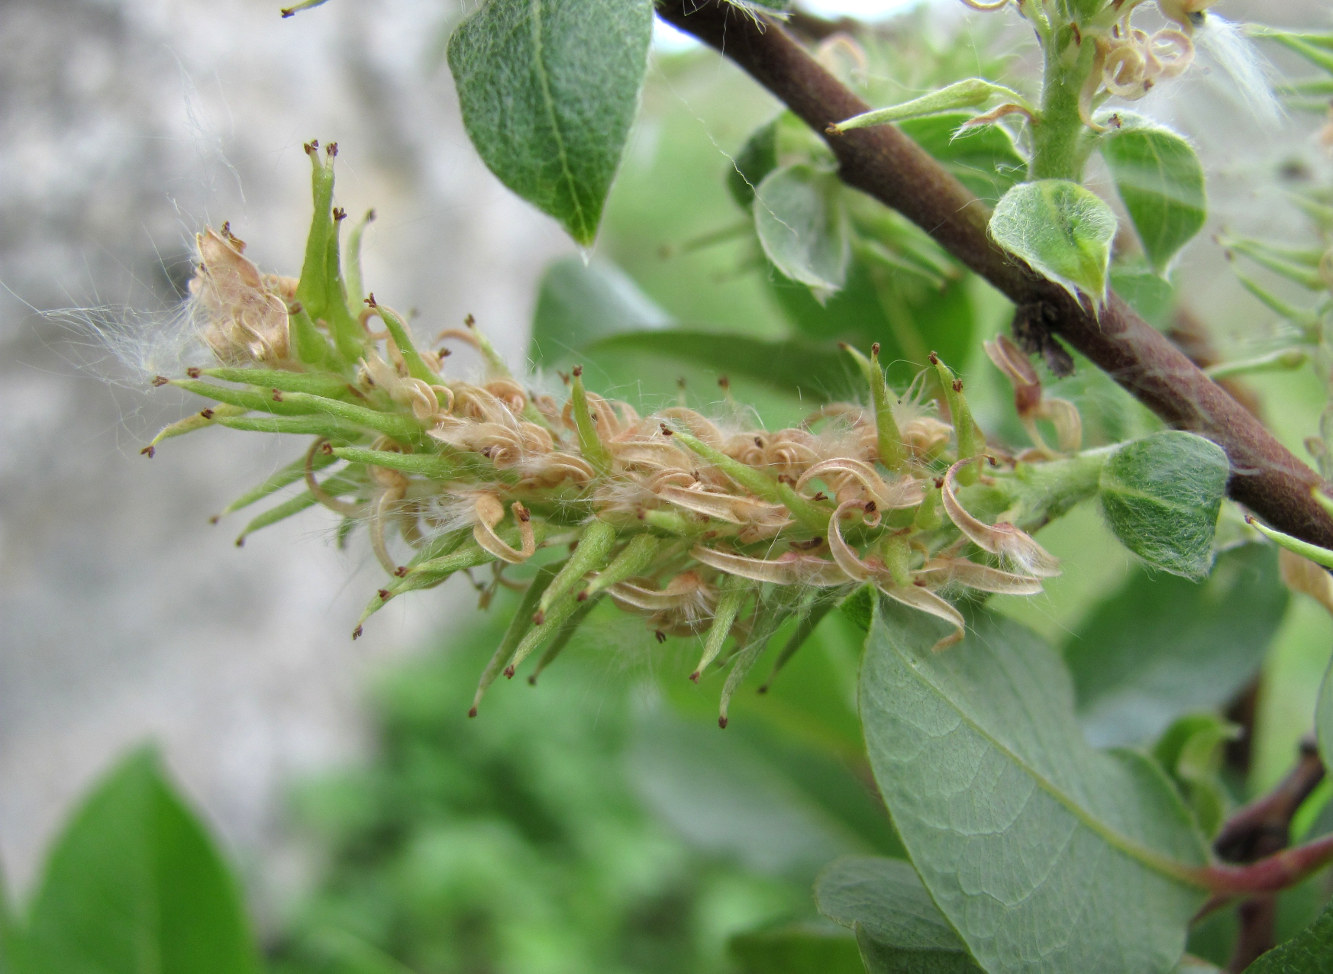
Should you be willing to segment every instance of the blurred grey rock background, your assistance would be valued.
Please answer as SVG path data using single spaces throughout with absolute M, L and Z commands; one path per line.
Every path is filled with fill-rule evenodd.
M 172 441 L 149 463 L 137 451 L 161 425 L 199 407 L 166 390 L 154 391 L 99 343 L 98 328 L 134 337 L 167 322 L 189 272 L 193 233 L 227 219 L 263 270 L 298 272 L 310 204 L 306 140 L 339 141 L 337 198 L 354 216 L 373 206 L 379 215 L 365 239 L 366 280 L 382 300 L 403 311 L 417 309 L 422 332 L 458 325 L 470 311 L 518 365 L 537 276 L 548 257 L 573 249 L 554 225 L 518 202 L 484 170 L 461 131 L 441 43 L 455 7 L 412 0 L 335 2 L 283 21 L 277 0 L 247 0 L 212 8 L 183 0 L 8 0 L 0 6 L 0 667 L 0 862 L 11 890 L 26 890 L 71 801 L 128 746 L 151 738 L 247 872 L 268 853 L 283 783 L 361 746 L 360 689 L 369 670 L 441 631 L 467 594 L 419 598 L 381 614 L 354 644 L 349 631 L 381 573 L 360 539 L 342 553 L 331 544 L 335 518 L 308 514 L 233 546 L 245 513 L 211 528 L 207 517 L 293 455 L 293 448 L 227 450 L 230 431 Z

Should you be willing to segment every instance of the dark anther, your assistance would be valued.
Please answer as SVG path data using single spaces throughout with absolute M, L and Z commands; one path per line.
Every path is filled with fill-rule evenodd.
M 160 387 L 170 382 L 165 376 L 157 375 L 152 380 L 151 384 L 155 387 Z
M 144 455 L 151 459 L 155 456 L 155 446 L 150 445 L 140 449 L 140 455 Z
M 341 221 L 346 218 L 347 215 L 346 210 L 342 207 L 334 207 L 332 211 L 332 216 L 335 221 Z
M 660 429 L 663 435 L 668 437 L 673 435 L 673 431 L 664 423 L 659 423 Z
M 387 601 L 391 597 L 391 593 L 386 589 L 378 589 L 378 595 L 382 601 Z
M 961 379 L 955 379 L 952 384 L 953 391 L 960 394 L 963 390 L 963 383 Z
M 878 357 L 880 353 L 881 347 L 880 342 L 874 342 L 871 347 L 871 351 L 873 356 Z
M 377 304 L 373 292 L 370 292 L 364 300 L 364 303 L 371 308 L 376 308 Z
M 187 370 L 187 376 L 193 379 L 198 379 L 201 375 L 201 369 L 197 367 L 189 367 Z
M 207 420 L 211 419 L 214 415 L 214 411 L 210 408 L 205 408 L 201 410 L 199 415 L 203 418 Z
M 583 373 L 583 367 L 582 364 L 573 366 L 572 373 L 573 377 L 581 377 Z

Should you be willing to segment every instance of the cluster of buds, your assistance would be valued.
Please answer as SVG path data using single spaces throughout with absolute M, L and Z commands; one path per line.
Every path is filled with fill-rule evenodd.
M 363 524 L 388 577 L 356 625 L 399 594 L 437 585 L 457 573 L 490 568 L 485 600 L 499 583 L 522 588 L 522 602 L 476 693 L 541 651 L 532 678 L 560 652 L 594 606 L 606 602 L 641 617 L 659 642 L 681 635 L 703 643 L 693 679 L 730 664 L 722 696 L 721 725 L 733 692 L 779 629 L 788 635 L 777 665 L 786 660 L 830 607 L 865 586 L 948 623 L 940 648 L 963 636 L 964 618 L 950 598 L 974 592 L 1034 594 L 1059 565 L 1029 534 L 1071 501 L 1032 470 L 1059 467 L 1078 446 L 1077 413 L 1043 397 L 1032 368 L 1010 343 L 989 350 L 1013 381 L 1023 421 L 1054 420 L 1059 450 L 1040 442 L 1018 457 L 989 447 L 973 420 L 959 379 L 934 357 L 912 396 L 891 396 L 877 355 L 848 350 L 867 382 L 865 404 L 827 403 L 794 429 L 731 429 L 681 405 L 647 414 L 589 391 L 576 367 L 559 397 L 533 391 L 510 374 L 474 325 L 442 333 L 443 342 L 467 342 L 481 353 L 488 373 L 479 382 L 444 378 L 443 353 L 418 350 L 403 319 L 369 295 L 360 302 L 353 254 L 344 274 L 338 240 L 342 211 L 331 207 L 333 146 L 322 160 L 312 144 L 316 213 L 300 281 L 261 275 L 228 230 L 201 234 L 192 301 L 203 339 L 219 363 L 160 380 L 210 399 L 212 406 L 163 430 L 146 451 L 170 436 L 209 426 L 309 436 L 305 453 L 231 506 L 229 512 L 296 484 L 301 491 L 253 521 L 246 533 L 318 503 L 340 514 L 349 528 Z

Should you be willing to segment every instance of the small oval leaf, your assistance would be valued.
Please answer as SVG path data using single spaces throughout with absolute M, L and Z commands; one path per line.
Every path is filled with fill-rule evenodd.
M 1163 431 L 1120 447 L 1102 469 L 1100 484 L 1102 507 L 1109 525 L 1121 542 L 1152 566 L 1186 578 L 1201 579 L 1211 567 L 1216 524 L 1230 469 L 1225 452 L 1211 441 L 1184 431 Z
M 998 245 L 1026 262 L 1036 271 L 1066 289 L 1077 299 L 1080 293 L 1090 296 L 1099 306 L 1105 299 L 1112 242 L 1118 223 L 1109 206 L 1098 196 L 1074 182 L 1063 180 L 1040 180 L 1015 184 L 998 202 L 990 220 L 989 232 Z
M 757 235 L 766 256 L 785 277 L 805 285 L 821 301 L 841 289 L 846 280 L 851 253 L 845 215 L 837 197 L 839 185 L 836 175 L 805 165 L 793 165 L 772 170 L 757 187 L 753 210 Z
M 1101 151 L 1110 169 L 1117 191 L 1134 226 L 1149 261 L 1158 274 L 1164 275 L 1176 254 L 1203 226 L 1206 215 L 1205 179 L 1203 169 L 1193 148 L 1184 138 L 1164 128 L 1141 122 L 1121 113 L 1121 127 L 1109 133 L 1101 142 Z
M 640 0 L 490 0 L 458 28 L 448 44 L 448 59 L 458 90 L 466 132 L 488 167 L 510 189 L 560 222 L 576 241 L 585 246 L 592 242 L 637 109 L 652 28 L 652 4 Z

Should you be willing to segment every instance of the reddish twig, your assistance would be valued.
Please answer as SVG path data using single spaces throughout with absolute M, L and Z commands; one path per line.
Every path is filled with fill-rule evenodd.
M 1299 758 L 1294 768 L 1271 792 L 1240 808 L 1228 820 L 1213 843 L 1216 854 L 1228 862 L 1250 864 L 1243 866 L 1218 866 L 1211 871 L 1209 885 L 1218 906 L 1238 893 L 1248 897 L 1238 905 L 1239 935 L 1227 970 L 1240 972 L 1275 944 L 1276 901 L 1272 893 L 1291 885 L 1333 859 L 1333 836 L 1288 851 L 1291 823 L 1298 809 L 1324 777 L 1324 767 L 1313 739 L 1302 740 Z
M 839 163 L 841 179 L 909 217 L 961 261 L 1019 305 L 1041 308 L 1040 319 L 1171 426 L 1199 433 L 1221 446 L 1231 461 L 1230 495 L 1276 528 L 1321 546 L 1333 547 L 1333 521 L 1313 500 L 1312 493 L 1323 486 L 1317 474 L 1278 443 L 1265 427 L 1114 293 L 1098 316 L 1091 313 L 1062 289 L 993 246 L 986 231 L 990 211 L 930 156 L 893 126 L 878 126 L 825 137 Z M 816 132 L 825 133 L 828 126 L 871 108 L 813 60 L 780 26 L 720 0 L 663 0 L 657 11 L 663 19 L 719 50 L 763 85 Z

